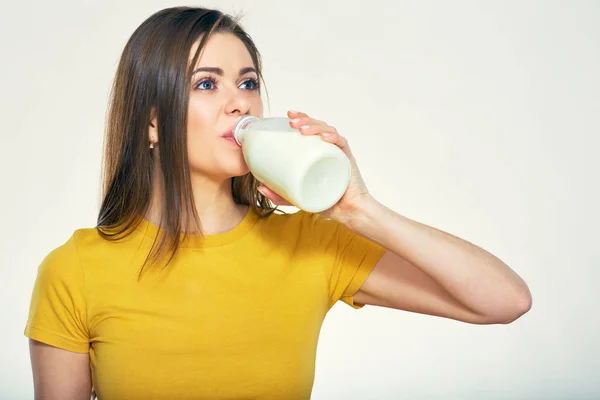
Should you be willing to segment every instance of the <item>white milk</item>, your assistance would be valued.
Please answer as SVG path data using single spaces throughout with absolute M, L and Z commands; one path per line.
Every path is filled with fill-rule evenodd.
M 351 166 L 348 158 L 339 147 L 331 143 L 326 142 L 318 135 L 305 136 L 289 125 L 289 119 L 284 117 L 261 119 L 247 115 L 239 120 L 233 130 L 234 137 L 241 146 L 244 157 L 252 174 L 261 182 L 297 207 L 309 212 L 321 212 L 335 205 L 341 198 L 347 189 L 351 175 Z

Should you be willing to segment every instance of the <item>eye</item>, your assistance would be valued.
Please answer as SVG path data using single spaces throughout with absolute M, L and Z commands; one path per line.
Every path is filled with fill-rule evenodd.
M 246 80 L 239 86 L 243 89 L 248 90 L 256 90 L 259 88 L 259 84 L 257 79 L 253 78 L 251 78 Z
M 216 83 L 215 79 L 211 77 L 206 77 L 201 80 L 196 86 L 197 89 L 204 90 L 213 90 Z

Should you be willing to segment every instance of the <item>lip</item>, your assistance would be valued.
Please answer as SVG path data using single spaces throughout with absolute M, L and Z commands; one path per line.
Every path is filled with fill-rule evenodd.
M 233 126 L 228 129 L 222 134 L 222 137 L 226 138 L 233 137 Z
M 234 144 L 238 147 L 241 147 L 237 142 L 234 137 L 233 134 L 233 126 L 232 126 L 223 133 L 221 137 L 230 142 Z

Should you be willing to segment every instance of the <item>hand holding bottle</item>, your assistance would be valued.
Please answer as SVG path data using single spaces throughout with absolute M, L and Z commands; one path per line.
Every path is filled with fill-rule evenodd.
M 352 213 L 357 207 L 358 202 L 369 195 L 368 190 L 362 178 L 356 162 L 353 156 L 347 140 L 337 132 L 336 128 L 322 121 L 317 120 L 310 117 L 304 113 L 292 111 L 288 111 L 288 117 L 291 119 L 290 126 L 297 129 L 304 135 L 319 135 L 325 141 L 333 144 L 341 149 L 350 161 L 351 169 L 351 174 L 350 181 L 341 199 L 334 205 L 330 208 L 320 213 L 327 218 L 335 219 L 343 223 L 349 218 Z M 290 205 L 290 203 L 267 186 L 261 185 L 258 190 L 262 193 L 277 205 Z

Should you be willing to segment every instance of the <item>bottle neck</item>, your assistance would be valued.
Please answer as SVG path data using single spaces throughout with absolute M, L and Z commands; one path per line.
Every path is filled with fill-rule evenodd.
M 233 136 L 237 143 L 241 145 L 242 143 L 244 134 L 250 126 L 252 122 L 259 120 L 259 118 L 252 116 L 242 116 L 236 123 L 233 129 Z

